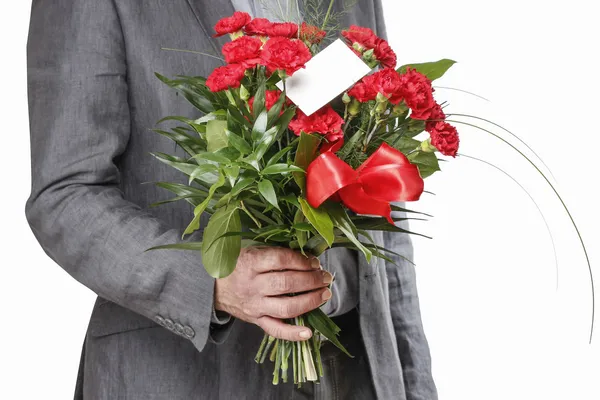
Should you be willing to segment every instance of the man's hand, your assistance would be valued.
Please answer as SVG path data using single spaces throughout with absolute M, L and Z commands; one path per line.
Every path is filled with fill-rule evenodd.
M 312 334 L 310 329 L 285 323 L 282 319 L 293 318 L 317 308 L 332 297 L 328 286 L 332 281 L 332 275 L 320 268 L 319 260 L 314 257 L 308 258 L 298 252 L 289 249 L 272 247 L 249 247 L 242 250 L 233 273 L 227 277 L 216 281 L 214 309 L 227 312 L 237 318 L 258 325 L 268 334 L 276 338 L 293 341 L 308 340 Z M 295 296 L 287 296 L 294 293 L 303 293 Z

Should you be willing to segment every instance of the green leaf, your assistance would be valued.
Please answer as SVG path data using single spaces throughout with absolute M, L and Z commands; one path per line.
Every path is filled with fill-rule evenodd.
M 300 209 L 298 209 L 295 214 L 293 227 L 296 231 L 296 236 L 298 244 L 300 250 L 304 255 L 304 246 L 306 245 L 308 238 L 308 232 L 312 232 L 312 225 L 305 222 L 305 217 Z M 308 225 L 304 228 L 303 225 Z
M 288 195 L 281 196 L 280 199 L 290 204 L 299 209 L 301 208 L 299 201 L 298 203 L 298 199 L 295 195 L 291 194 L 286 194 Z
M 180 243 L 172 244 L 157 246 L 151 248 L 145 251 L 166 249 L 189 250 L 197 251 L 201 251 L 202 242 L 183 242 L 185 243 Z
M 219 187 L 223 186 L 225 182 L 225 178 L 223 174 L 219 174 L 217 182 L 211 186 L 209 190 L 208 195 L 204 201 L 197 206 L 194 210 L 194 217 L 184 232 L 183 236 L 190 234 L 199 229 L 199 224 L 201 215 L 206 209 L 215 192 Z
M 189 163 L 182 159 L 176 157 L 161 153 L 150 153 L 155 157 L 162 162 L 184 173 L 189 176 L 196 170 L 198 164 Z M 208 185 L 212 185 L 216 180 L 216 176 L 206 174 L 202 179 L 202 183 Z M 199 155 L 192 157 L 195 158 L 199 157 Z
M 258 184 L 258 188 L 259 192 L 265 199 L 265 200 L 276 208 L 279 209 L 277 198 L 273 185 L 268 179 L 263 179 Z
M 304 170 L 294 165 L 282 164 L 273 164 L 263 169 L 261 173 L 263 175 L 280 174 L 292 172 L 304 173 Z
M 277 136 L 279 139 L 282 135 L 288 128 L 290 121 L 295 117 L 296 113 L 296 107 L 290 107 L 277 119 L 274 122 L 279 128 L 277 132 Z
M 279 151 L 269 159 L 266 165 L 267 166 L 269 166 L 276 163 L 284 156 L 290 151 L 294 148 L 292 146 L 288 146 Z
M 188 125 L 192 128 L 198 133 L 204 133 L 205 131 L 205 125 L 201 125 L 197 124 L 192 120 L 188 118 L 180 116 L 168 116 L 158 121 L 157 124 L 170 120 L 177 121 L 184 123 Z
M 252 133 L 251 137 L 253 141 L 258 141 L 262 139 L 267 129 L 268 116 L 266 111 L 263 111 L 256 119 L 252 129 Z
M 191 184 L 194 180 L 195 179 L 205 174 L 217 172 L 218 170 L 217 166 L 216 166 L 212 164 L 205 164 L 198 166 L 190 175 L 188 184 Z
M 395 225 L 389 223 L 386 218 L 364 217 L 360 217 L 354 218 L 352 220 L 354 224 L 359 230 L 378 231 L 383 231 L 403 233 L 416 235 L 430 239 L 432 238 L 422 234 L 421 234 L 406 230 Z
M 241 179 L 235 184 L 235 185 L 230 192 L 231 196 L 236 196 L 253 183 L 257 180 L 253 177 L 246 177 Z
M 198 87 L 194 87 L 188 79 L 182 79 L 172 80 L 160 74 L 155 73 L 156 77 L 166 84 L 182 93 L 185 98 L 197 109 L 206 114 L 214 111 L 213 103 Z
M 260 166 L 259 162 L 263 157 L 270 147 L 273 145 L 276 133 L 279 128 L 278 126 L 272 128 L 265 132 L 253 153 L 248 156 L 243 160 L 259 172 Z
M 228 232 L 239 232 L 242 228 L 238 209 L 239 203 L 234 203 L 225 207 L 219 208 L 211 217 L 204 231 L 202 249 L 202 261 L 205 268 L 209 275 L 215 278 L 223 278 L 229 275 L 235 269 L 241 248 L 241 236 L 233 236 L 221 237 Z
M 245 118 L 243 114 L 239 111 L 239 109 L 232 105 L 228 105 L 228 111 L 230 114 L 239 125 L 243 125 L 251 129 L 253 125 L 252 124 L 252 123 Z
M 317 157 L 318 148 L 321 140 L 318 135 L 313 135 L 302 132 L 300 138 L 296 152 L 294 164 L 303 170 L 306 171 L 311 162 Z M 294 173 L 293 175 L 296 182 L 300 188 L 304 191 L 305 187 L 306 177 L 304 173 Z
M 264 70 L 260 68 L 258 70 L 258 85 L 254 96 L 253 107 L 253 114 L 254 118 L 258 118 L 259 115 L 265 111 L 265 94 L 266 88 L 264 74 Z
M 205 160 L 215 162 L 221 164 L 226 164 L 230 163 L 231 160 L 227 157 L 221 154 L 209 152 L 205 152 L 196 155 L 192 158 L 198 161 Z
M 314 209 L 304 198 L 298 198 L 303 213 L 307 219 L 325 240 L 330 248 L 334 241 L 333 223 L 328 213 L 323 209 Z
M 224 166 L 223 169 L 227 178 L 229 179 L 229 183 L 232 188 L 235 184 L 239 175 L 240 171 L 240 167 L 236 165 L 232 165 L 234 166 Z
M 318 331 L 343 352 L 350 357 L 354 358 L 343 345 L 342 345 L 337 336 L 341 330 L 320 308 L 318 308 L 311 311 L 305 315 L 309 325 Z
M 452 60 L 448 59 L 444 59 L 434 62 L 408 64 L 400 67 L 396 70 L 401 74 L 406 72 L 408 67 L 415 69 L 419 72 L 423 74 L 432 81 L 442 77 L 456 62 Z
M 227 119 L 227 111 L 225 110 L 217 110 L 215 111 L 210 113 L 194 121 L 192 121 L 196 124 L 201 124 L 206 123 L 213 120 L 221 120 L 226 121 Z
M 332 203 L 330 202 L 325 204 L 325 208 L 333 222 L 334 226 L 338 228 L 364 255 L 367 261 L 370 262 L 372 255 L 371 251 L 361 244 L 357 237 L 357 229 L 340 203 Z
M 154 184 L 157 185 L 156 186 L 167 190 L 179 196 L 197 195 L 202 197 L 207 196 L 208 192 L 204 190 L 182 184 L 173 183 L 167 182 L 158 182 Z
M 205 150 L 206 143 L 199 137 L 195 137 L 191 135 L 179 132 L 171 132 L 158 129 L 154 129 L 153 131 L 172 140 L 191 156 Z
M 275 104 L 274 104 L 268 112 L 268 123 L 269 125 L 273 124 L 280 115 L 282 108 L 286 98 L 285 94 L 282 92 L 279 97 Z
M 401 137 L 397 140 L 393 141 L 390 145 L 404 154 L 408 154 L 415 149 L 419 148 L 421 141 L 407 137 Z
M 244 139 L 236 134 L 227 129 L 225 132 L 229 142 L 229 144 L 239 151 L 242 155 L 246 155 L 252 153 L 252 148 L 248 142 Z
M 435 154 L 436 153 L 429 153 L 418 151 L 408 155 L 409 161 L 413 164 L 417 165 L 422 178 L 424 179 L 430 176 L 437 171 L 440 171 L 439 162 Z
M 208 152 L 214 152 L 228 146 L 228 138 L 225 132 L 227 127 L 227 121 L 219 120 L 212 120 L 207 122 L 206 139 L 208 144 L 207 149 Z

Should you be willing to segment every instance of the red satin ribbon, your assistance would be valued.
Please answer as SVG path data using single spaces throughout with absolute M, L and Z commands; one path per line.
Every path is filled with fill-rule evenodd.
M 416 165 L 411 164 L 404 154 L 384 143 L 358 169 L 354 170 L 347 164 L 330 151 L 325 151 L 310 164 L 307 171 L 307 199 L 310 205 L 316 208 L 332 196 L 338 195 L 340 200 L 350 209 L 359 214 L 384 216 L 392 225 L 390 202 L 407 201 L 417 201 L 424 190 L 424 183 Z

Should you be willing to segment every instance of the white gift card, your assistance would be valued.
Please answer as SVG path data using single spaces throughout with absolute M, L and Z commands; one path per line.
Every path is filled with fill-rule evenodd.
M 286 79 L 286 85 L 287 97 L 297 105 L 306 115 L 310 115 L 324 106 L 354 84 L 371 71 L 371 70 L 342 40 L 338 39 L 307 62 L 306 67 L 295 72 L 293 76 Z M 283 91 L 283 83 L 279 82 L 277 86 Z

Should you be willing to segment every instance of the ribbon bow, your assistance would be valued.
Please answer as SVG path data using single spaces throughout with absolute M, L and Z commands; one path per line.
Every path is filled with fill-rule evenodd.
M 416 165 L 411 164 L 404 154 L 384 143 L 359 167 L 355 170 L 330 151 L 320 154 L 309 166 L 307 170 L 307 200 L 311 206 L 317 208 L 330 197 L 338 195 L 340 200 L 350 209 L 359 214 L 384 216 L 390 223 L 394 224 L 391 214 L 390 202 L 407 201 L 417 201 L 424 190 L 424 182 Z

